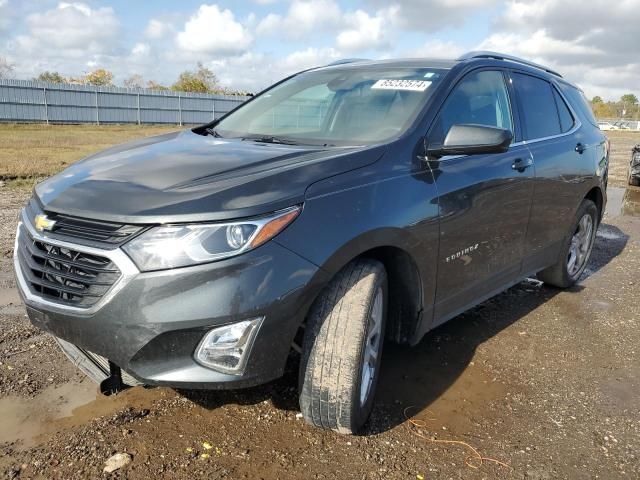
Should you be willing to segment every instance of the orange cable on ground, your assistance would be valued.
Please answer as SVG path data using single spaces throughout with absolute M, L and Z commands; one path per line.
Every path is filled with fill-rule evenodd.
M 455 444 L 464 446 L 473 452 L 473 457 L 467 457 L 465 460 L 465 464 L 471 468 L 478 469 L 482 466 L 485 461 L 492 462 L 510 469 L 513 468 L 509 465 L 494 458 L 484 457 L 478 452 L 478 450 L 466 442 L 458 440 L 445 440 L 429 438 L 419 431 L 411 428 L 408 428 L 413 434 L 430 442 L 435 443 Z M 408 417 L 407 412 L 410 409 L 415 407 L 409 406 L 404 409 L 403 414 L 406 421 L 411 425 L 417 428 L 425 428 L 427 425 L 426 421 L 418 419 L 412 419 Z M 479 464 L 475 465 L 469 461 L 474 457 L 478 459 Z M 435 420 L 435 418 L 430 418 L 427 420 Z M 427 410 L 427 412 L 434 413 Z

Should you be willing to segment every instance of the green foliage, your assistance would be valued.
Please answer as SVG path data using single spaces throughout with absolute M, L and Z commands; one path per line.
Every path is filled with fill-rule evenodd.
M 592 109 L 596 118 L 609 120 L 620 119 L 634 120 L 640 118 L 640 105 L 638 105 L 638 99 L 635 94 L 630 93 L 622 96 L 619 101 L 605 101 L 599 96 L 594 96 L 591 102 Z
M 615 105 L 611 102 L 604 103 L 604 101 L 598 102 L 592 101 L 592 108 L 594 115 L 598 118 L 613 118 L 617 116 Z
M 109 86 L 113 85 L 113 75 L 110 71 L 103 69 L 98 69 L 88 73 L 84 78 L 86 84 L 97 86 Z
M 198 62 L 196 71 L 185 71 L 181 73 L 177 81 L 172 85 L 171 89 L 177 91 L 204 93 L 214 93 L 219 89 L 217 76 L 211 70 L 207 68 L 200 62 Z
M 34 80 L 52 83 L 59 84 L 68 83 L 67 79 L 57 71 L 46 71 L 39 74 Z
M 638 99 L 636 95 L 632 93 L 627 93 L 627 94 L 621 96 L 621 101 L 626 104 L 635 105 L 638 103 Z

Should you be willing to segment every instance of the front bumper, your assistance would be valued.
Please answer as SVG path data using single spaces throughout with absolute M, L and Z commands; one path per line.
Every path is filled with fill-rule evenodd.
M 126 256 L 119 265 L 124 274 L 122 279 L 91 309 L 73 308 L 45 300 L 28 289 L 17 257 L 19 238 L 17 238 L 14 262 L 19 288 L 32 323 L 56 336 L 81 348 L 107 358 L 144 384 L 189 388 L 237 388 L 260 384 L 281 376 L 295 335 L 311 303 L 327 280 L 325 273 L 313 264 L 273 241 L 240 256 L 207 264 L 155 272 L 139 272 Z M 265 317 L 251 350 L 243 373 L 238 375 L 221 373 L 201 365 L 194 360 L 193 355 L 201 339 L 211 328 L 256 317 Z M 52 244 L 56 241 L 29 230 Z M 75 250 L 84 250 L 88 247 L 73 244 Z M 118 248 L 108 255 L 125 254 Z

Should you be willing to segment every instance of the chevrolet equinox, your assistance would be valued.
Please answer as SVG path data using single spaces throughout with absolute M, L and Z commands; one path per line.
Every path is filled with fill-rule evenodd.
M 384 340 L 415 345 L 426 332 L 531 275 L 554 287 L 567 288 L 577 281 L 586 267 L 606 201 L 609 148 L 580 89 L 550 69 L 518 58 L 490 52 L 473 52 L 453 61 L 422 60 L 347 60 L 297 73 L 260 93 L 228 114 L 204 126 L 136 141 L 94 154 L 37 185 L 18 222 L 14 257 L 15 274 L 32 323 L 53 334 L 64 352 L 107 393 L 138 384 L 194 389 L 230 389 L 258 385 L 281 376 L 291 351 L 299 351 L 299 401 L 303 417 L 313 425 L 346 433 L 357 432 L 371 413 Z

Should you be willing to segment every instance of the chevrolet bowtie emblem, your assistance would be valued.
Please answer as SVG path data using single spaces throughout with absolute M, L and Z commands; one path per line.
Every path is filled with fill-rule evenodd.
M 38 214 L 35 218 L 35 227 L 37 231 L 41 232 L 46 230 L 51 231 L 56 223 L 56 221 L 47 218 L 47 215 L 42 214 Z

